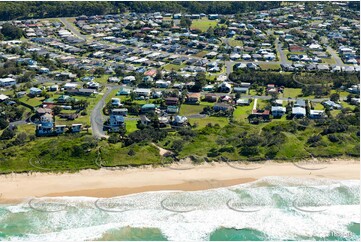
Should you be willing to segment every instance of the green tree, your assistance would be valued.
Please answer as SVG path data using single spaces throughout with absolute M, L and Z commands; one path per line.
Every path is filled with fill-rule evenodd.
M 3 24 L 5 25 L 2 25 L 1 33 L 4 37 L 5 41 L 6 40 L 20 39 L 23 35 L 23 31 L 19 28 L 11 24 L 7 23 Z
M 105 74 L 105 69 L 101 67 L 97 68 L 96 68 L 94 72 L 94 75 L 99 76 L 101 76 Z
M 52 109 L 54 114 L 57 115 L 61 113 L 62 109 L 60 106 L 56 106 Z
M 6 128 L 3 132 L 0 137 L 0 140 L 7 140 L 12 139 L 15 135 L 15 130 L 11 127 L 7 127 L 9 128 Z
M 198 92 L 202 90 L 202 87 L 206 85 L 207 83 L 206 76 L 204 72 L 202 72 L 198 73 L 195 77 L 195 85 L 193 87 L 193 91 L 197 91 Z
M 334 93 L 330 95 L 330 100 L 335 102 L 339 101 L 340 97 L 340 95 L 338 93 Z
M 189 29 L 192 24 L 192 20 L 189 18 L 182 17 L 180 21 L 180 25 L 182 28 L 186 28 Z
M 174 140 L 171 147 L 175 152 L 179 153 L 181 150 L 182 152 L 182 150 L 184 146 L 184 140 L 178 139 L 179 140 Z
M 27 134 L 23 132 L 22 132 L 18 134 L 15 139 L 14 142 L 15 145 L 21 145 L 25 144 L 25 142 L 27 138 Z
M 4 118 L 0 118 L 0 130 L 5 129 L 9 124 L 9 122 L 5 119 Z

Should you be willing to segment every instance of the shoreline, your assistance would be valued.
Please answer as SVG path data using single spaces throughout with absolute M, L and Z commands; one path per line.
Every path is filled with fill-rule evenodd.
M 232 186 L 244 183 L 252 182 L 264 177 L 271 176 L 309 178 L 323 178 L 339 180 L 360 180 L 360 161 L 352 159 L 329 159 L 317 162 L 310 160 L 295 164 L 288 162 L 279 163 L 271 161 L 263 163 L 253 163 L 243 164 L 235 163 L 217 162 L 205 163 L 197 165 L 191 165 L 187 162 L 170 167 L 154 167 L 131 168 L 113 170 L 103 168 L 99 170 L 82 170 L 77 173 L 50 173 L 14 174 L 0 175 L 0 203 L 12 203 L 26 200 L 31 197 L 48 197 L 71 196 L 106 197 L 120 196 L 144 192 L 171 190 L 193 191 Z

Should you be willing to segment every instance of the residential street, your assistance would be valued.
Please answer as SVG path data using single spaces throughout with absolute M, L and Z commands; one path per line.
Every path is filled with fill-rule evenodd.
M 336 65 L 342 66 L 346 66 L 345 65 L 339 56 L 336 51 L 329 46 L 327 46 L 327 51 L 331 54 L 332 58 L 336 61 Z
M 70 30 L 73 34 L 82 39 L 86 41 L 87 41 L 87 40 L 86 36 L 81 34 L 78 29 L 73 26 L 72 23 L 71 23 L 65 18 L 60 18 L 60 21 L 64 24 L 66 28 Z
M 107 137 L 104 131 L 103 130 L 103 122 L 104 124 L 103 115 L 103 108 L 105 105 L 105 101 L 107 97 L 111 92 L 111 91 L 119 88 L 119 86 L 114 86 L 112 87 L 106 87 L 107 90 L 105 92 L 102 98 L 95 106 L 91 113 L 91 118 L 90 116 L 91 122 L 92 132 L 94 137 L 98 138 Z
M 275 42 L 275 44 L 277 51 L 279 54 L 280 59 L 279 63 L 284 65 L 287 64 L 288 64 L 287 56 L 284 53 L 282 49 L 282 46 L 281 46 L 278 38 Z

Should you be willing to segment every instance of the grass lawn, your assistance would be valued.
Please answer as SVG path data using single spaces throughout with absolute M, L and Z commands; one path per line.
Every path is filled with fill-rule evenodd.
M 303 149 L 304 145 L 294 134 L 287 132 L 283 132 L 283 133 L 286 137 L 286 142 L 284 142 L 280 148 L 279 152 L 277 153 L 276 158 L 281 159 L 300 158 L 307 157 L 308 155 L 307 151 Z
M 335 62 L 334 58 L 330 57 L 332 58 L 322 58 L 322 62 L 326 64 L 335 65 L 336 64 L 336 60 Z
M 105 142 L 103 147 L 102 145 L 102 159 L 104 160 L 105 166 L 132 166 L 143 165 L 160 164 L 161 160 L 158 149 L 152 145 L 145 145 L 137 144 L 126 147 L 122 147 L 121 143 L 114 144 L 109 144 Z M 131 156 L 127 153 L 132 149 L 135 154 Z
M 323 110 L 324 108 L 324 107 L 321 103 L 317 102 L 312 102 L 312 104 L 315 110 Z
M 228 118 L 224 117 L 207 117 L 205 118 L 190 118 L 188 119 L 190 124 L 193 125 L 196 123 L 198 124 L 197 129 L 200 129 L 206 127 L 208 123 L 212 123 L 213 125 L 218 124 L 222 127 L 226 126 L 229 122 Z
M 87 114 L 88 115 L 80 116 L 76 119 L 72 121 L 70 120 L 71 121 L 61 119 L 57 119 L 56 122 L 56 124 L 63 124 L 68 125 L 76 123 L 80 123 L 84 125 L 90 125 L 90 116 L 95 106 L 101 99 L 103 95 L 99 95 L 99 94 L 94 97 L 88 97 L 78 96 L 74 96 L 76 99 L 81 100 L 87 100 L 89 103 L 89 105 L 86 110 Z
M 198 114 L 204 110 L 202 109 L 206 106 L 213 106 L 213 104 L 212 103 L 202 102 L 201 104 L 197 105 L 182 104 L 179 113 L 179 115 L 184 116 L 196 114 Z
M 338 94 L 339 94 L 341 99 L 346 99 L 347 97 L 350 93 L 345 91 L 339 91 Z M 334 93 L 337 93 L 337 90 L 331 90 L 330 95 Z
M 238 46 L 243 46 L 243 42 L 240 40 L 230 39 L 229 41 L 229 45 L 233 47 Z
M 22 132 L 26 133 L 28 135 L 33 134 L 35 135 L 36 126 L 33 124 L 20 124 L 22 125 L 18 125 L 17 128 L 18 130 L 16 131 L 20 133 Z
M 284 90 L 283 97 L 285 98 L 292 97 L 290 98 L 295 98 L 302 95 L 302 89 L 298 88 L 285 88 Z
M 214 27 L 216 26 L 218 22 L 215 20 L 208 20 L 208 18 L 204 17 L 204 18 L 196 20 L 193 20 L 192 23 L 191 28 L 198 29 L 202 31 L 203 32 L 207 31 L 209 27 Z
M 265 109 L 266 107 L 271 105 L 269 101 L 267 100 L 262 100 L 258 99 L 257 102 L 257 108 L 263 110 L 261 109 Z M 253 108 L 253 105 L 252 106 Z
M 105 104 L 107 104 L 111 99 L 115 97 L 120 99 L 121 99 L 122 102 L 123 100 L 125 97 L 126 96 L 118 96 L 116 97 L 116 93 L 120 90 L 116 89 L 114 90 L 112 90 L 108 96 L 107 96 L 105 100 Z
M 173 64 L 168 64 L 164 66 L 164 69 L 168 71 L 172 71 L 170 70 L 174 69 L 174 71 L 179 71 L 180 69 L 185 67 L 187 65 L 183 64 L 179 65 Z
M 25 95 L 25 96 L 22 97 L 18 100 L 34 107 L 35 107 L 40 105 L 44 99 L 44 97 L 37 97 L 31 98 Z
M 355 110 L 353 109 L 357 106 L 353 105 L 350 105 L 349 103 L 342 101 L 341 101 L 340 105 L 341 104 L 343 108 L 350 108 L 351 110 Z
M 209 52 L 207 51 L 203 50 L 194 55 L 196 57 L 204 58 L 203 57 Z
M 138 130 L 137 125 L 137 120 L 127 120 L 125 121 L 126 125 L 127 134 L 134 132 L 134 131 Z
M 249 106 L 237 106 L 234 112 L 233 113 L 234 120 L 239 121 L 246 121 L 246 120 L 250 113 L 251 114 L 254 102 L 255 101 L 252 101 Z
M 280 65 L 281 64 L 273 63 L 259 63 L 260 68 L 263 70 L 279 70 L 281 68 Z
M 99 83 L 102 84 L 107 84 L 108 79 L 110 75 L 104 75 L 100 77 L 94 79 L 94 81 Z
M 11 89 L 3 89 L 5 90 L 1 90 L 0 93 L 1 94 L 5 95 L 10 96 L 14 94 L 14 91 Z

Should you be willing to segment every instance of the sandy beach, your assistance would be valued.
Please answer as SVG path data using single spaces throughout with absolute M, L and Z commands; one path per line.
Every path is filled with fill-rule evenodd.
M 77 196 L 108 197 L 117 196 L 148 191 L 171 190 L 181 190 L 185 191 L 200 190 L 229 186 L 254 181 L 262 177 L 273 176 L 308 178 L 322 178 L 346 180 L 354 180 L 360 178 L 360 165 L 359 160 L 350 160 L 328 160 L 321 163 L 313 161 L 301 162 L 296 164 L 288 163 L 278 163 L 269 161 L 262 164 L 224 163 L 210 163 L 193 166 L 189 164 L 174 165 L 167 167 L 151 168 L 153 167 L 130 168 L 115 170 L 104 169 L 96 170 L 84 170 L 77 173 L 54 174 L 50 173 L 15 174 L 0 175 L 0 203 L 6 203 L 16 201 L 20 201 L 30 197 L 55 196 Z

